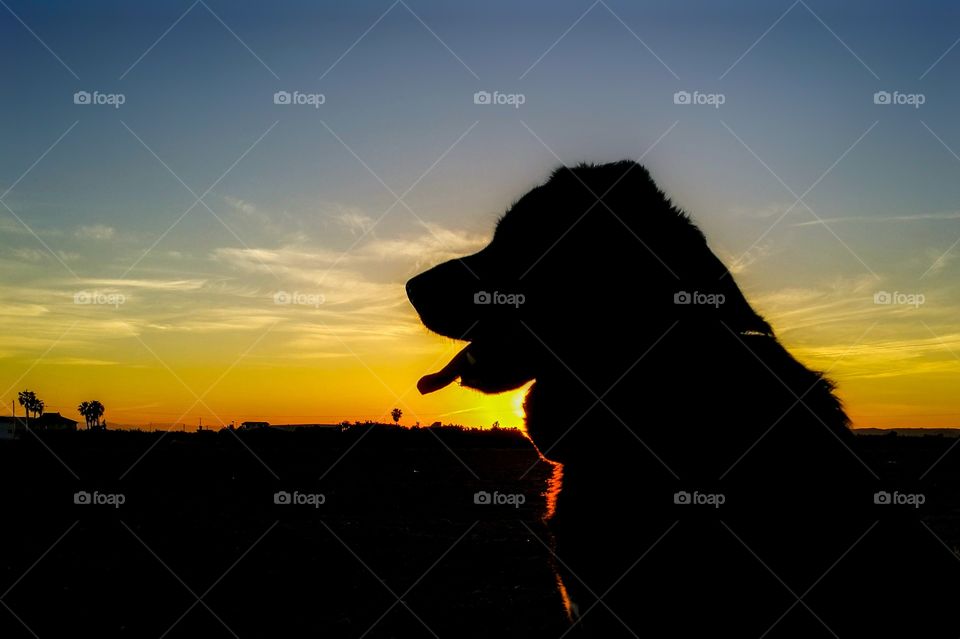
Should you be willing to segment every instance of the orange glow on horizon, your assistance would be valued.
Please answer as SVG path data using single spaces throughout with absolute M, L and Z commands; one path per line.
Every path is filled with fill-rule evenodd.
M 109 328 L 74 345 L 67 339 L 42 343 L 49 353 L 0 358 L 0 377 L 8 379 L 9 390 L 0 398 L 2 414 L 9 414 L 19 390 L 30 389 L 46 402 L 46 409 L 83 422 L 76 409 L 81 401 L 97 399 L 106 406 L 105 418 L 110 427 L 195 428 L 201 422 L 211 428 L 246 421 L 266 421 L 273 424 L 375 421 L 389 423 L 391 408 L 402 409 L 401 425 L 441 423 L 478 427 L 500 426 L 523 428 L 523 398 L 528 387 L 493 396 L 454 385 L 422 397 L 415 388 L 418 378 L 443 366 L 464 344 L 428 333 L 409 309 L 398 321 L 397 336 L 380 333 L 351 338 L 346 327 L 342 335 L 326 335 L 315 345 L 297 346 L 304 329 L 275 330 L 262 337 L 255 331 L 228 331 L 218 335 L 148 331 L 136 338 L 113 334 Z M 960 413 L 955 398 L 956 359 L 931 337 L 917 352 L 915 341 L 892 334 L 850 347 L 853 338 L 827 336 L 814 344 L 809 330 L 781 332 L 782 343 L 806 366 L 828 372 L 855 428 L 955 428 L 960 426 Z

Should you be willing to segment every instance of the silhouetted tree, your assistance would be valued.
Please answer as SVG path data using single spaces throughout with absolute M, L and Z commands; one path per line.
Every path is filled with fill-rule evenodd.
M 105 422 L 100 419 L 103 415 L 105 411 L 105 408 L 102 403 L 97 400 L 91 401 L 92 409 L 94 413 L 94 421 L 98 426 L 105 427 Z
M 29 421 L 30 407 L 35 399 L 35 394 L 33 391 L 25 390 L 18 393 L 18 402 L 24 410 L 26 418 L 25 423 L 27 428 L 29 429 Z
M 78 412 L 85 418 L 87 430 L 93 427 L 98 427 L 100 423 L 100 418 L 104 413 L 105 409 L 102 403 L 96 400 L 82 402 L 78 407 Z
M 394 422 L 398 424 L 400 419 L 402 416 L 402 410 L 398 408 L 394 408 L 391 412 L 391 416 Z
M 85 418 L 85 423 L 88 430 L 90 428 L 91 416 L 90 418 L 91 413 L 90 402 L 84 401 L 78 405 L 77 410 L 79 414 Z
M 35 392 L 27 390 L 18 393 L 18 402 L 24 409 L 27 419 L 27 425 L 29 428 L 29 417 L 32 412 L 36 418 L 42 414 L 44 407 L 44 402 L 36 396 Z

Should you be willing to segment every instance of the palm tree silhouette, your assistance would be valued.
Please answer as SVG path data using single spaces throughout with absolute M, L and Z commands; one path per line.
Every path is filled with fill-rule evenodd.
M 24 408 L 26 419 L 25 424 L 28 430 L 29 428 L 29 420 L 30 406 L 32 406 L 32 402 L 35 398 L 34 392 L 26 390 L 18 392 L 18 403 Z
M 98 427 L 100 418 L 104 413 L 105 409 L 102 403 L 96 400 L 82 402 L 78 407 L 78 412 L 85 418 L 87 430 L 93 427 Z
M 25 390 L 18 393 L 18 402 L 23 407 L 27 418 L 26 421 L 27 428 L 29 429 L 29 417 L 32 412 L 37 418 L 42 414 L 44 407 L 44 402 L 36 396 L 34 391 Z
M 394 408 L 391 412 L 391 416 L 394 422 L 398 425 L 400 419 L 402 415 L 402 410 L 398 408 Z

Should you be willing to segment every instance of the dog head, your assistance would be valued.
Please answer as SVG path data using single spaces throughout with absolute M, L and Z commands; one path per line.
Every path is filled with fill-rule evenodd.
M 735 333 L 773 335 L 768 324 L 750 307 L 727 270 L 708 247 L 702 233 L 656 186 L 646 169 L 634 161 L 558 168 L 546 183 L 533 189 L 513 204 L 497 224 L 491 243 L 475 254 L 443 263 L 407 282 L 407 295 L 427 328 L 442 335 L 469 343 L 439 372 L 423 377 L 417 387 L 423 394 L 437 390 L 459 379 L 462 385 L 490 393 L 513 389 L 563 368 L 586 381 L 623 373 L 619 363 L 636 360 L 637 354 L 673 324 L 682 321 L 692 335 L 700 327 L 723 325 Z

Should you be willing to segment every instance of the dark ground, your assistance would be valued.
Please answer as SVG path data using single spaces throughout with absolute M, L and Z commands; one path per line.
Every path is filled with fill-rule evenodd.
M 3 518 L 0 563 L 0 637 L 120 636 L 139 637 L 560 637 L 565 623 L 554 586 L 543 516 L 547 482 L 553 470 L 518 433 L 357 427 L 344 432 L 141 433 L 135 432 L 48 433 L 0 443 Z M 924 494 L 927 501 L 917 514 L 944 543 L 944 562 L 955 561 L 960 540 L 960 447 L 954 437 L 859 436 L 857 453 L 883 476 L 878 488 L 908 488 Z M 318 507 L 273 503 L 275 491 L 324 494 L 326 502 Z M 475 491 L 525 495 L 523 506 L 474 504 Z M 125 496 L 121 507 L 73 503 L 77 491 Z

